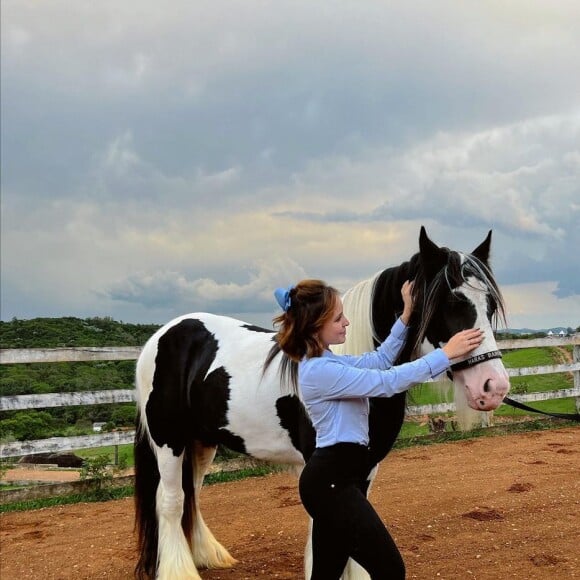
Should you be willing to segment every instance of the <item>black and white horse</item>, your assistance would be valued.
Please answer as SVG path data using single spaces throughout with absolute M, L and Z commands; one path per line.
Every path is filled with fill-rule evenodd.
M 138 530 L 140 558 L 136 568 L 137 577 L 157 577 L 163 579 L 200 578 L 198 568 L 231 567 L 236 561 L 211 533 L 200 514 L 200 494 L 204 476 L 213 460 L 218 444 L 268 462 L 302 466 L 314 449 L 315 433 L 299 397 L 288 378 L 293 366 L 279 351 L 272 332 L 231 318 L 196 312 L 175 319 L 156 332 L 146 343 L 137 363 L 136 376 L 138 408 L 135 462 L 136 525 Z M 485 331 L 485 341 L 467 360 L 455 361 L 451 373 L 457 400 L 479 411 L 497 409 L 510 387 L 493 334 L 491 322 L 503 313 L 502 299 L 488 264 L 492 232 L 470 255 L 436 246 L 421 227 L 418 252 L 401 265 L 383 271 L 349 290 L 343 297 L 345 312 L 351 324 L 343 352 L 358 353 L 371 350 L 385 338 L 403 305 L 400 292 L 403 281 L 414 278 L 415 310 L 411 320 L 411 335 L 398 363 L 410 360 L 427 349 L 444 344 L 459 329 L 479 327 Z M 404 394 L 370 400 L 370 446 L 373 463 L 368 476 L 369 487 L 378 465 L 392 447 L 404 421 L 406 398 Z M 342 578 L 369 578 L 359 567 L 350 562 Z M 270 364 L 264 365 L 270 353 Z

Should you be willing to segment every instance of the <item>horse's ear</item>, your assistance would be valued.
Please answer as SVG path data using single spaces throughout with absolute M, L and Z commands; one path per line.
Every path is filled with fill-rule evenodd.
M 490 230 L 486 238 L 472 253 L 472 255 L 479 259 L 479 260 L 485 264 L 487 264 L 489 259 L 492 233 L 492 230 Z
M 443 250 L 433 242 L 428 237 L 424 226 L 421 226 L 419 240 L 420 256 L 420 260 L 426 274 L 427 279 L 432 279 L 437 272 L 445 265 L 447 258 L 445 251 Z

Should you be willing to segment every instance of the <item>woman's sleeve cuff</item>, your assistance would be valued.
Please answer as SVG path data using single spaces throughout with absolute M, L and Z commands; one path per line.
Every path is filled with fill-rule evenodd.
M 408 327 L 402 322 L 401 318 L 398 318 L 393 325 L 391 329 L 390 334 L 394 337 L 402 340 L 405 339 L 408 333 Z
M 431 371 L 431 377 L 433 378 L 439 375 L 447 370 L 450 366 L 450 362 L 447 356 L 441 348 L 438 348 L 424 356 L 423 358 L 429 366 Z

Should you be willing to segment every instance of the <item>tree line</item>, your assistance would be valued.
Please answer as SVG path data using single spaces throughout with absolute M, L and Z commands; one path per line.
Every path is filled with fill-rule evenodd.
M 2 348 L 34 348 L 132 346 L 141 346 L 160 326 L 152 324 L 130 324 L 108 318 L 85 318 L 64 317 L 60 318 L 39 318 L 23 320 L 0 321 L 0 344 Z M 74 362 L 0 365 L 0 396 L 134 388 L 135 361 L 97 361 L 93 362 Z M 0 412 L 0 440 L 26 440 L 57 436 L 70 436 L 91 434 L 94 422 L 106 423 L 105 429 L 125 428 L 134 425 L 135 404 L 109 404 L 103 405 L 83 406 Z

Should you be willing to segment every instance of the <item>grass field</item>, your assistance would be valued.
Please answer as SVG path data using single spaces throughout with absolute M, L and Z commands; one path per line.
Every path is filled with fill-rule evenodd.
M 531 348 L 506 351 L 503 357 L 503 361 L 506 368 L 515 368 L 545 366 L 559 364 L 571 359 L 572 346 L 561 348 L 554 347 L 542 348 Z M 557 373 L 545 375 L 532 375 L 524 377 L 511 377 L 511 394 L 543 392 L 573 388 L 574 384 L 572 373 Z M 436 383 L 426 383 L 411 390 L 411 405 L 422 405 L 452 402 L 453 396 L 453 389 Z M 546 412 L 572 413 L 576 412 L 576 398 L 566 398 L 554 400 L 533 402 L 530 406 Z M 542 416 L 518 410 L 505 404 L 492 413 L 494 417 L 518 420 L 528 416 L 537 418 Z M 426 434 L 430 431 L 428 425 L 418 424 L 417 419 L 409 418 L 405 423 L 400 437 L 414 437 Z M 452 413 L 447 413 L 447 418 L 451 417 Z
M 100 455 L 106 455 L 110 457 L 110 462 L 114 464 L 115 454 L 115 446 L 106 446 L 104 447 L 92 448 L 77 450 L 74 453 L 84 459 L 94 457 Z M 127 467 L 133 467 L 134 463 L 133 452 L 133 444 L 118 445 L 118 459 L 120 464 L 123 464 Z

